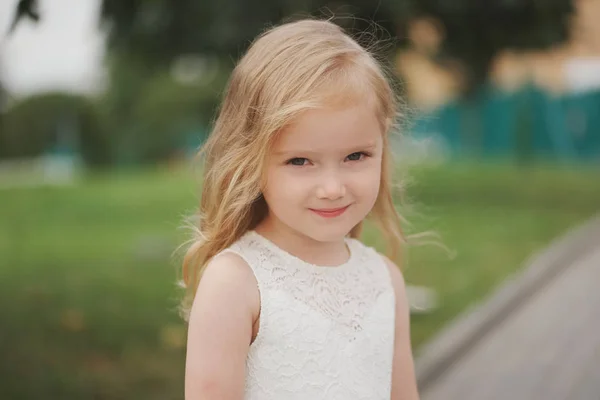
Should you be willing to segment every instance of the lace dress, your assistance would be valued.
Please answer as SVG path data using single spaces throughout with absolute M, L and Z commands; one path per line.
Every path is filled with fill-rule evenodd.
M 253 271 L 258 283 L 261 303 L 259 331 L 250 348 L 246 363 L 245 400 L 319 400 L 390 399 L 391 379 L 394 338 L 395 297 L 387 267 L 379 253 L 354 239 L 345 239 L 351 254 L 347 262 L 335 268 L 312 265 L 288 253 L 254 231 L 249 231 L 226 251 L 233 252 L 243 258 Z
M 288 253 L 254 231 L 250 231 L 223 252 L 233 252 L 243 258 L 253 271 L 258 283 L 261 305 L 259 331 L 249 350 L 246 366 L 245 400 L 319 400 L 390 399 L 394 338 L 394 292 L 387 267 L 379 254 L 355 239 L 345 239 L 351 254 L 349 260 L 338 267 L 324 267 L 310 264 Z

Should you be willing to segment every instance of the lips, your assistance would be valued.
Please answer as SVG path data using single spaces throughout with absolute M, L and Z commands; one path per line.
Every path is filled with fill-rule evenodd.
M 339 208 L 317 209 L 310 209 L 310 210 L 318 215 L 319 215 L 326 218 L 330 218 L 338 216 L 344 213 L 349 206 L 350 205 L 343 207 Z

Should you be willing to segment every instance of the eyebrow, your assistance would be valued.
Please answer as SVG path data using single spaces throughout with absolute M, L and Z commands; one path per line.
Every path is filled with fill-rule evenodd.
M 273 153 L 277 156 L 290 155 L 294 154 L 313 155 L 320 153 L 317 151 L 306 149 L 282 149 Z M 344 154 L 351 154 L 359 151 L 366 150 L 373 151 L 377 146 L 375 142 L 369 142 L 361 145 L 352 146 L 345 149 L 343 151 Z

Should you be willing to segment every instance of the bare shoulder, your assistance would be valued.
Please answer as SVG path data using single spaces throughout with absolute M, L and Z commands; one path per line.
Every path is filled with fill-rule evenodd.
M 207 281 L 215 281 L 217 282 L 224 281 L 230 284 L 235 283 L 246 283 L 255 279 L 252 271 L 249 265 L 241 256 L 236 253 L 227 251 L 213 258 L 206 266 L 201 280 L 201 284 Z
M 190 312 L 186 359 L 185 387 L 186 399 L 205 398 L 236 399 L 243 397 L 246 358 L 253 335 L 253 329 L 260 307 L 257 283 L 250 266 L 237 254 L 227 252 L 219 255 L 209 262 L 204 271 Z
M 392 375 L 392 387 L 391 400 L 418 400 L 419 398 L 416 381 L 410 337 L 410 315 L 404 277 L 399 267 L 386 256 L 382 255 L 389 270 L 396 300 L 395 335 Z
M 211 305 L 226 309 L 235 303 L 247 305 L 252 312 L 258 312 L 259 306 L 259 297 L 256 279 L 250 267 L 244 259 L 236 253 L 230 252 L 224 252 L 211 260 L 205 268 L 200 281 L 192 310 L 192 316 L 195 308 L 203 308 L 198 304 L 202 301 L 210 301 Z M 212 301 L 219 301 L 217 304 Z

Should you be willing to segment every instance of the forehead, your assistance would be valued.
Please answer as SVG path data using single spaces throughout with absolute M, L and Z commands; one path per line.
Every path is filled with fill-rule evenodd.
M 289 126 L 284 129 L 278 136 L 273 145 L 274 154 L 282 154 L 295 151 L 307 151 L 322 152 L 355 147 L 368 146 L 375 146 L 382 141 L 382 134 L 379 122 L 373 109 L 364 105 L 357 105 L 349 107 L 337 108 L 315 109 L 304 112 Z

